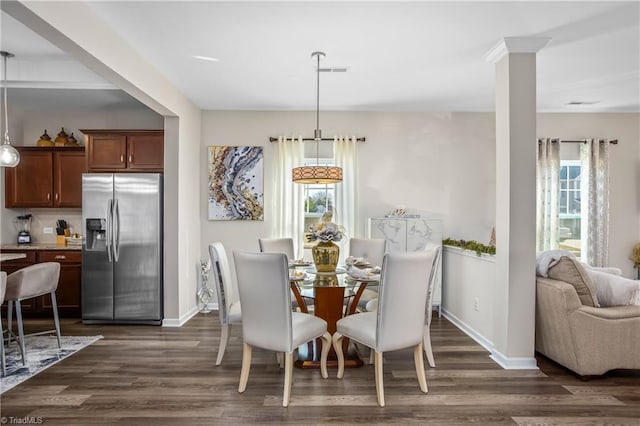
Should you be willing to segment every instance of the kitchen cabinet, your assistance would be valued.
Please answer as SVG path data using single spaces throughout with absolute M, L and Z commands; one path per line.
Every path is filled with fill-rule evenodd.
M 82 204 L 82 175 L 85 171 L 85 152 L 83 147 L 65 147 L 53 148 L 31 147 L 16 147 L 20 153 L 20 162 L 16 168 L 5 168 L 5 207 L 10 208 L 80 208 Z
M 86 142 L 87 150 L 86 160 L 88 172 L 163 172 L 164 158 L 164 132 L 160 130 L 80 130 L 88 137 Z
M 81 314 L 81 250 L 10 250 L 2 250 L 3 253 L 27 253 L 27 258 L 3 262 L 1 266 L 2 270 L 10 274 L 26 266 L 43 262 L 59 262 L 61 266 L 59 281 L 56 294 L 59 316 L 64 317 L 80 318 Z M 51 295 L 47 294 L 34 298 L 27 299 L 22 302 L 23 313 L 24 317 L 50 317 L 52 313 Z

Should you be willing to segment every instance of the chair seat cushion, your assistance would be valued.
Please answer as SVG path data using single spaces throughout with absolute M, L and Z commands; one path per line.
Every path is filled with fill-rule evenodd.
M 365 312 L 363 313 L 353 314 L 341 319 L 337 323 L 337 332 L 371 348 L 376 348 L 376 328 L 377 312 Z
M 233 302 L 229 308 L 228 317 L 228 321 L 230 324 L 241 323 L 242 318 L 241 311 L 241 306 L 239 301 L 235 301 L 237 302 Z
M 292 337 L 293 349 L 315 338 L 323 335 L 327 330 L 327 324 L 324 319 L 308 314 L 297 312 L 292 312 Z

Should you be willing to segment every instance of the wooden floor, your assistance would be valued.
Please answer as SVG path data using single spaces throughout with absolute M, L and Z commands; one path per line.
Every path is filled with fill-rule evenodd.
M 223 364 L 215 367 L 219 328 L 216 312 L 198 315 L 181 328 L 164 328 L 151 326 L 83 325 L 78 321 L 64 320 L 62 330 L 66 335 L 100 335 L 104 338 L 2 395 L 0 401 L 2 420 L 11 425 L 11 417 L 29 420 L 47 425 L 109 425 L 316 424 L 394 424 L 449 425 L 474 423 L 480 425 L 593 425 L 597 424 L 640 425 L 640 371 L 616 371 L 586 382 L 549 360 L 539 356 L 540 370 L 504 370 L 493 363 L 484 349 L 444 319 L 433 318 L 432 333 L 437 368 L 427 370 L 429 394 L 421 394 L 415 375 L 412 352 L 408 350 L 385 354 L 384 380 L 387 406 L 380 409 L 376 403 L 373 366 L 345 370 L 344 380 L 335 379 L 335 369 L 329 371 L 330 379 L 322 380 L 319 371 L 295 369 L 290 407 L 282 408 L 281 403 L 284 374 L 278 367 L 273 353 L 256 349 L 246 393 L 237 393 L 241 359 L 241 328 L 233 329 Z M 32 321 L 31 328 L 42 325 Z

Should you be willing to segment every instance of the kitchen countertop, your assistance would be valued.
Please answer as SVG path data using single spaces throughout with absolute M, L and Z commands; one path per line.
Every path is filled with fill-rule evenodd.
M 19 259 L 26 258 L 26 254 L 22 253 L 4 253 L 0 254 L 0 262 L 2 262 Z
M 64 250 L 81 251 L 82 246 L 73 246 L 69 245 L 65 246 L 58 245 L 54 243 L 33 243 L 35 244 L 24 245 L 10 244 L 6 244 L 0 245 L 0 250 L 25 250 L 23 251 L 32 250 Z

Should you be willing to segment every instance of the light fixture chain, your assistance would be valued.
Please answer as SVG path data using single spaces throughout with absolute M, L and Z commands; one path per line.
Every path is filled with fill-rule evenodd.
M 3 60 L 3 78 L 4 82 L 3 87 L 3 95 L 4 117 L 4 134 L 3 143 L 9 143 L 8 126 L 8 119 L 7 96 L 7 59 L 10 54 L 7 52 L 2 52 Z

